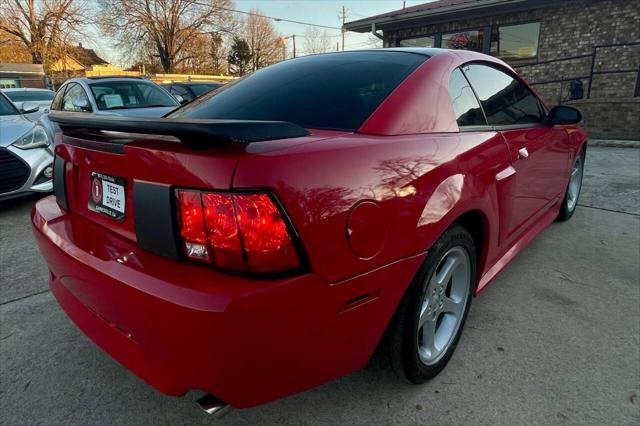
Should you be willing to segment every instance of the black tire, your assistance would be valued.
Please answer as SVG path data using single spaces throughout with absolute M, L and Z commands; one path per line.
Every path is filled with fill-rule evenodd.
M 456 347 L 464 326 L 469 309 L 475 286 L 476 272 L 476 251 L 473 239 L 466 229 L 458 225 L 454 225 L 445 232 L 437 241 L 430 250 L 424 262 L 406 292 L 394 316 L 387 332 L 388 354 L 394 371 L 400 376 L 416 384 L 422 383 L 436 376 L 448 363 Z M 418 321 L 423 301 L 428 284 L 444 256 L 454 247 L 461 247 L 467 252 L 470 263 L 470 276 L 465 308 L 458 329 L 445 352 L 434 364 L 427 365 L 421 361 L 418 349 Z
M 576 159 L 572 167 L 572 171 L 575 166 L 577 161 L 580 160 L 580 184 L 578 190 L 577 198 L 572 207 L 569 198 L 569 188 L 571 181 L 571 175 L 567 184 L 567 188 L 562 202 L 558 216 L 556 220 L 561 222 L 569 220 L 574 214 L 578 204 L 579 196 L 581 191 L 582 183 L 584 172 L 584 165 L 586 154 L 584 149 L 582 149 Z

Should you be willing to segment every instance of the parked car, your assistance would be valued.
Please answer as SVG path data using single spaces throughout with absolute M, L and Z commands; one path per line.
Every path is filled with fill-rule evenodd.
M 223 83 L 203 82 L 174 82 L 161 85 L 173 95 L 178 97 L 183 101 L 180 103 L 188 103 L 201 96 L 224 85 Z
M 32 121 L 36 121 L 40 116 L 49 112 L 50 106 L 56 92 L 47 89 L 31 88 L 9 88 L 7 89 L 2 89 L 2 91 L 14 104 L 19 111 L 23 112 L 23 115 Z M 26 114 L 22 109 L 25 102 L 34 103 L 38 105 L 39 107 L 38 111 Z
M 2 91 L 0 95 L 0 200 L 12 198 L 36 192 L 52 192 L 52 173 L 53 154 L 46 134 L 43 128 L 24 117 Z M 23 110 L 26 114 L 37 112 L 39 108 L 38 103 L 24 102 L 22 106 Z
M 179 106 L 175 98 L 162 88 L 151 81 L 142 78 L 114 76 L 116 77 L 86 77 L 69 79 L 59 88 L 51 105 L 51 111 L 77 112 L 82 114 L 135 116 L 140 117 L 161 117 Z M 46 114 L 40 119 L 40 123 L 46 130 L 52 141 L 56 130 Z
M 54 112 L 50 115 L 64 132 L 56 148 L 54 196 L 38 202 L 31 215 L 37 241 L 50 267 L 52 292 L 74 322 L 105 351 L 161 392 L 175 396 L 196 389 L 207 393 L 199 402 L 209 413 L 254 406 L 317 386 L 365 366 L 378 345 L 387 345 L 393 369 L 415 384 L 436 376 L 451 359 L 472 301 L 519 252 L 553 221 L 572 217 L 580 191 L 586 145 L 578 110 L 565 106 L 549 108 L 533 89 L 504 62 L 472 51 L 397 48 L 306 56 L 269 66 L 236 83 L 197 99 L 161 119 L 95 116 Z

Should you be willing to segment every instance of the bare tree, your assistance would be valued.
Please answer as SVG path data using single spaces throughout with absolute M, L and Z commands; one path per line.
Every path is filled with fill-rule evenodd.
M 20 41 L 29 51 L 33 63 L 43 64 L 54 56 L 59 56 L 74 36 L 83 35 L 82 30 L 90 21 L 88 14 L 88 6 L 85 2 L 77 0 L 3 0 L 0 9 L 0 30 Z
M 271 20 L 262 16 L 262 12 L 257 9 L 251 9 L 251 15 L 248 15 L 244 24 L 244 35 L 243 39 L 248 43 L 252 57 L 252 68 L 254 71 L 276 62 L 280 59 L 281 50 L 278 44 L 279 36 L 276 32 Z
M 332 51 L 332 45 L 330 37 L 326 30 L 320 30 L 320 28 L 314 27 L 309 27 L 305 32 L 304 36 L 305 40 L 304 42 L 305 52 L 309 54 L 313 54 L 324 53 Z
M 145 42 L 150 42 L 165 72 L 170 72 L 194 58 L 194 53 L 187 53 L 190 44 L 202 34 L 214 31 L 230 31 L 234 21 L 232 13 L 228 11 L 232 5 L 232 0 L 98 0 L 100 7 L 100 27 L 109 35 L 119 40 L 115 45 L 137 56 Z

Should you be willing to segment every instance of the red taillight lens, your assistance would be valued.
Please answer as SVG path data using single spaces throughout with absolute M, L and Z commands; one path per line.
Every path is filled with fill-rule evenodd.
M 184 242 L 184 247 L 186 256 L 192 259 L 203 261 L 209 261 L 209 255 L 204 227 L 204 223 L 202 203 L 200 193 L 196 191 L 181 191 L 177 192 L 179 211 L 179 223 L 181 236 Z
M 281 270 L 299 266 L 299 258 L 297 252 L 281 214 L 270 198 L 265 194 L 253 194 L 235 197 L 237 216 L 242 235 L 249 268 L 253 272 L 268 272 L 273 269 Z
M 300 257 L 288 228 L 279 209 L 267 194 L 241 194 L 211 193 L 183 190 L 176 190 L 180 216 L 180 230 L 184 243 L 185 254 L 188 258 L 209 262 L 222 269 L 258 273 L 269 273 L 287 271 L 301 266 Z
M 237 224 L 234 204 L 232 195 L 208 193 L 202 194 L 206 225 L 206 230 L 208 241 L 213 253 L 213 263 L 217 266 L 224 269 L 242 270 L 246 270 L 246 265 L 243 256 L 243 250 Z

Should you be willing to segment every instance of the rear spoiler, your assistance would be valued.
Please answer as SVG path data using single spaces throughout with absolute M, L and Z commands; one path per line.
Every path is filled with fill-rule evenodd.
M 54 111 L 48 115 L 50 120 L 58 124 L 64 134 L 75 137 L 81 137 L 83 133 L 96 135 L 96 131 L 116 132 L 129 134 L 128 140 L 124 139 L 128 135 L 118 135 L 100 134 L 100 140 L 122 145 L 131 141 L 131 134 L 158 135 L 176 137 L 186 148 L 199 149 L 204 149 L 218 143 L 245 143 L 308 136 L 309 132 L 296 124 L 280 121 L 229 120 L 219 119 L 159 118 L 135 117 Z

